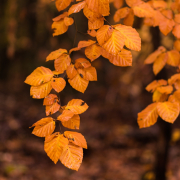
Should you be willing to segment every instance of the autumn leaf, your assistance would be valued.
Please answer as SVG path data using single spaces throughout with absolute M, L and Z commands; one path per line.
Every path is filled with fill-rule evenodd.
M 88 81 L 97 81 L 97 73 L 95 68 L 91 66 L 91 67 L 84 69 L 85 73 L 85 76 L 83 78 Z
M 43 105 L 45 105 L 45 106 L 54 104 L 54 103 L 59 101 L 57 95 L 53 94 L 49 94 L 48 96 L 44 98 Z
M 54 123 L 53 118 L 49 117 L 45 118 L 43 118 L 32 125 L 31 127 L 35 127 L 32 132 L 32 134 L 33 134 L 39 137 L 45 137 L 53 133 L 53 132 L 55 128 L 55 121 Z
M 157 87 L 165 85 L 167 85 L 167 81 L 162 79 L 163 80 L 155 80 L 149 84 L 146 88 L 146 90 L 150 92 L 154 92 L 157 88 Z
M 172 90 L 173 92 L 173 87 L 170 85 L 166 86 L 163 86 L 157 87 L 157 91 L 158 91 L 163 94 L 163 93 L 167 94 L 171 94 Z
M 123 23 L 124 25 L 129 26 L 133 26 L 134 20 L 134 13 L 132 9 L 130 9 L 129 14 L 124 18 Z
M 125 2 L 126 2 L 128 6 L 132 7 L 137 5 L 143 1 L 139 0 L 125 0 Z
M 85 7 L 86 3 L 87 2 L 84 1 L 80 2 L 77 4 L 72 5 L 69 9 L 68 11 L 68 15 L 70 15 L 74 13 L 76 13 L 80 11 Z
M 88 30 L 87 32 L 90 36 L 95 37 L 96 37 L 96 30 Z
M 68 26 L 66 26 L 64 21 L 62 18 L 62 20 L 55 22 L 53 22 L 52 26 L 52 30 L 53 28 L 54 30 L 53 36 L 55 36 L 63 34 L 68 30 Z
M 79 68 L 87 68 L 91 67 L 91 64 L 87 59 L 83 58 L 78 58 L 80 59 L 76 59 L 75 63 L 75 67 L 78 69 Z
M 55 2 L 56 6 L 56 9 L 57 7 L 58 11 L 61 11 L 65 9 L 70 5 L 71 1 L 72 0 L 56 0 L 56 4 Z
M 89 30 L 93 30 L 101 28 L 104 24 L 104 17 L 99 17 L 101 18 L 97 18 L 93 20 L 88 20 L 88 28 Z
M 172 51 L 168 51 L 167 54 L 168 55 L 167 64 L 171 65 L 172 66 L 178 66 L 180 63 L 180 55 L 178 51 L 176 50 L 170 50 Z
M 153 98 L 152 96 L 153 102 L 162 102 L 167 100 L 168 96 L 166 93 L 162 93 L 157 90 L 156 89 L 153 93 Z
M 47 82 L 50 81 L 54 74 L 53 73 L 51 70 L 42 66 L 37 68 L 25 79 L 27 80 L 23 81 L 27 84 L 34 86 L 37 86 L 42 85 L 42 84 Z
M 176 74 L 170 77 L 172 78 L 168 79 L 168 82 L 171 86 L 173 84 L 178 80 L 180 80 L 180 73 Z
M 158 113 L 161 118 L 165 121 L 170 123 L 174 123 L 174 122 L 178 116 L 179 114 L 179 107 L 178 103 L 174 103 L 166 101 L 167 102 L 164 102 L 158 103 L 157 108 Z
M 55 133 L 51 135 L 49 136 L 51 137 L 46 137 L 44 144 L 44 149 L 47 154 L 52 161 L 56 164 L 65 149 L 68 148 L 68 139 L 63 136 L 63 134 Z
M 86 57 L 90 59 L 91 61 L 91 62 L 98 58 L 102 53 L 102 48 L 96 44 L 93 44 L 93 45 L 86 47 L 85 52 Z
M 49 114 L 54 114 L 55 113 L 59 110 L 60 106 L 60 105 L 56 102 L 51 105 L 47 105 L 46 108 L 46 116 L 51 115 Z
M 84 148 L 87 149 L 87 143 L 83 135 L 80 133 L 70 131 L 66 131 L 65 130 L 64 135 L 69 141 L 69 142 L 73 143 L 73 144 Z
M 115 22 L 119 22 L 120 20 L 120 19 L 124 18 L 129 14 L 130 8 L 126 7 L 124 7 L 122 8 L 117 10 L 115 13 L 113 18 Z
M 67 50 L 65 49 L 59 49 L 57 50 L 56 50 L 52 52 L 47 56 L 46 61 L 53 60 L 59 58 L 62 54 L 67 53 Z
M 149 127 L 153 125 L 157 122 L 158 115 L 157 110 L 157 103 L 153 103 L 149 105 L 144 109 L 144 110 L 139 113 L 138 114 L 138 122 L 139 128 L 144 128 Z
M 179 39 L 180 39 L 180 24 L 176 24 L 172 32 L 175 37 Z
M 88 105 L 83 101 L 79 99 L 72 99 L 72 100 L 68 102 L 67 106 L 65 108 L 66 110 L 70 110 L 71 111 L 75 114 L 80 114 L 84 112 L 88 109 Z
M 79 129 L 80 123 L 80 119 L 79 115 L 75 114 L 77 115 L 75 115 L 67 121 L 61 121 L 62 125 L 67 128 L 72 129 Z
M 62 78 L 61 77 L 59 78 L 53 78 L 51 81 L 52 88 L 57 92 L 59 93 L 60 92 L 64 89 L 66 85 L 66 81 Z
M 71 25 L 74 23 L 74 19 L 70 17 L 65 17 L 64 19 L 64 23 L 66 26 L 70 26 Z
M 77 71 L 74 66 L 74 64 L 73 66 L 72 64 L 68 66 L 66 71 L 68 78 L 72 79 L 77 75 Z
M 71 112 L 73 111 L 66 109 L 68 110 L 63 110 L 62 114 L 57 117 L 57 120 L 59 120 L 63 122 L 68 121 L 74 116 L 74 112 Z
M 174 43 L 174 48 L 178 51 L 180 51 L 180 40 L 176 40 Z
M 31 86 L 30 93 L 30 95 L 34 98 L 38 99 L 45 98 L 50 92 L 52 90 L 51 81 L 48 82 L 38 86 Z
M 123 5 L 124 4 L 124 0 L 113 0 L 113 4 L 116 9 L 120 9 Z
M 64 166 L 68 167 L 70 169 L 78 171 L 79 168 L 82 162 L 83 156 L 83 151 L 82 147 L 77 146 L 71 143 L 69 143 L 69 145 L 64 148 L 62 153 L 60 157 L 60 160 Z
M 83 93 L 84 93 L 89 83 L 90 82 L 84 79 L 78 74 L 76 74 L 74 78 L 70 79 L 68 79 L 68 81 L 71 86 L 78 91 L 82 92 Z
M 179 105 L 180 107 L 180 90 L 175 91 L 171 96 L 170 94 L 168 101 L 173 103 L 177 102 Z

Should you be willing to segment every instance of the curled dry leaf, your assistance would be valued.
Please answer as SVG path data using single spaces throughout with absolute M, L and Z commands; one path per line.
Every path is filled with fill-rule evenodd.
M 158 115 L 157 110 L 157 103 L 153 103 L 149 105 L 143 110 L 139 113 L 138 114 L 138 122 L 139 128 L 144 128 L 149 127 L 153 125 L 157 122 Z
M 70 142 L 76 145 L 84 148 L 87 149 L 87 143 L 83 135 L 80 133 L 70 131 L 66 131 L 65 130 L 64 135 L 69 141 Z
M 23 81 L 27 84 L 34 86 L 38 86 L 51 80 L 54 74 L 53 73 L 51 70 L 42 66 L 37 68 L 25 79 L 27 80 Z
M 55 128 L 55 121 L 54 123 L 53 118 L 49 117 L 45 118 L 43 118 L 32 125 L 31 127 L 35 127 L 32 132 L 32 134 L 33 134 L 39 137 L 45 137 L 53 133 L 53 132 Z

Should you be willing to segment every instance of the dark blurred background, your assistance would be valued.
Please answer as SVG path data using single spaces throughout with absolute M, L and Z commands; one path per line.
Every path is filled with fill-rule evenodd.
M 63 35 L 55 37 L 52 36 L 53 30 L 51 29 L 52 19 L 59 14 L 56 9 L 54 3 L 47 0 L 0 0 L 0 180 L 92 180 L 155 180 L 155 175 L 158 180 L 180 180 L 180 144 L 179 140 L 180 136 L 180 122 L 178 118 L 173 125 L 163 122 L 160 118 L 154 126 L 144 129 L 139 129 L 137 122 L 137 113 L 144 109 L 147 105 L 151 103 L 151 94 L 145 91 L 145 87 L 156 78 L 167 78 L 174 70 L 167 66 L 158 77 L 154 77 L 152 70 L 152 66 L 143 64 L 144 59 L 162 43 L 168 48 L 172 48 L 173 40 L 171 35 L 165 37 L 160 34 L 158 28 L 151 28 L 144 26 L 141 19 L 136 19 L 134 25 L 140 34 L 142 41 L 142 51 L 138 53 L 133 51 L 133 67 L 117 67 L 111 64 L 108 60 L 101 58 L 96 60 L 91 64 L 97 69 L 98 77 L 98 82 L 91 82 L 84 94 L 80 93 L 73 89 L 68 84 L 62 93 L 60 93 L 61 101 L 64 106 L 70 100 L 74 98 L 81 98 L 89 105 L 89 109 L 85 113 L 81 115 L 81 124 L 79 132 L 85 136 L 88 144 L 88 149 L 84 151 L 84 157 L 83 162 L 78 172 L 70 170 L 65 167 L 59 162 L 55 165 L 47 156 L 43 148 L 43 143 L 44 139 L 35 136 L 31 134 L 32 129 L 28 129 L 31 125 L 45 116 L 45 109 L 42 104 L 43 100 L 37 100 L 30 97 L 30 86 L 24 84 L 24 80 L 33 70 L 39 66 L 44 66 L 53 69 L 53 62 L 45 62 L 45 58 L 50 52 L 59 48 L 64 48 L 71 49 L 74 43 L 75 31 L 74 24 L 69 28 L 68 32 Z M 87 22 L 81 11 L 75 18 L 79 32 L 80 31 L 84 33 L 77 33 L 76 46 L 79 40 L 86 40 L 91 37 L 84 34 L 87 30 Z M 84 50 L 73 53 L 73 58 L 83 57 Z M 115 9 L 111 6 L 111 14 L 114 14 Z M 114 25 L 112 17 L 107 20 Z

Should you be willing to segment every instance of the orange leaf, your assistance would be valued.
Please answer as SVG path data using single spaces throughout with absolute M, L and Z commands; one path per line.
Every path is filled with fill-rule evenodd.
M 70 64 L 72 65 L 69 65 L 66 71 L 68 78 L 72 79 L 77 75 L 77 71 L 74 67 L 74 65 Z
M 114 28 L 120 32 L 122 34 L 125 39 L 125 43 L 126 47 L 127 47 L 132 50 L 139 51 L 141 50 L 141 40 L 137 31 L 133 28 L 132 27 L 119 24 L 115 25 Z
M 162 46 L 159 47 L 159 48 L 148 56 L 144 62 L 146 64 L 150 64 L 154 62 L 160 54 L 161 54 L 167 50 Z
M 178 80 L 180 80 L 180 73 L 176 74 L 170 77 L 172 78 L 168 79 L 168 82 L 171 86 L 173 84 Z
M 119 9 L 115 12 L 115 13 L 113 18 L 115 22 L 121 21 L 119 20 L 123 18 L 124 18 L 129 14 L 130 8 L 126 7 Z
M 178 103 L 173 103 L 166 101 L 168 102 L 164 102 L 158 103 L 157 108 L 158 113 L 161 118 L 165 121 L 171 123 L 173 123 L 175 121 L 179 114 L 179 107 Z
M 88 28 L 89 30 L 93 30 L 101 28 L 104 24 L 104 17 L 100 17 L 100 18 L 95 19 L 92 21 L 93 20 L 88 20 Z
M 174 21 L 179 24 L 180 24 L 180 12 L 179 14 L 175 14 Z
M 140 1 L 142 0 L 125 0 L 127 5 L 131 7 L 132 7 L 142 2 Z
M 78 58 L 80 59 L 76 59 L 75 63 L 75 67 L 78 68 L 86 68 L 91 67 L 91 64 L 87 59 L 83 58 Z
M 65 108 L 66 110 L 70 110 L 71 111 L 75 114 L 80 114 L 84 112 L 88 109 L 88 105 L 83 101 L 79 99 L 72 99 L 72 100 L 68 102 L 67 106 Z
M 74 113 L 70 110 L 63 110 L 63 111 L 61 115 L 57 117 L 57 119 L 63 122 L 65 121 L 69 121 L 74 115 Z
M 138 5 L 133 7 L 134 14 L 139 17 L 152 17 L 154 12 L 154 11 L 150 5 L 148 3 L 142 2 L 142 3 Z
M 71 1 L 72 0 L 56 0 L 56 9 L 57 7 L 58 11 L 61 11 L 65 9 L 70 5 Z
M 180 24 L 176 24 L 172 32 L 175 37 L 179 39 L 180 39 Z
M 163 85 L 167 85 L 167 81 L 165 80 L 155 80 L 149 84 L 146 88 L 146 90 L 150 92 L 154 92 L 157 88 L 158 87 Z
M 80 119 L 79 115 L 75 115 L 67 121 L 63 121 L 61 122 L 64 127 L 71 129 L 79 129 L 80 123 Z
M 117 9 L 119 9 L 123 6 L 124 2 L 124 0 L 113 0 L 114 7 Z
M 70 17 L 65 17 L 64 20 L 65 25 L 68 26 L 72 25 L 74 23 L 74 19 Z
M 178 66 L 180 63 L 180 55 L 178 51 L 176 50 L 170 50 L 172 51 L 168 51 L 167 54 L 168 55 L 167 64 L 171 65 L 172 66 Z
M 158 115 L 157 110 L 157 103 L 153 103 L 149 105 L 144 109 L 144 110 L 139 113 L 138 114 L 138 122 L 139 128 L 144 128 L 149 127 L 153 125 L 157 122 Z
M 53 133 L 53 132 L 55 128 L 55 121 L 54 123 L 53 118 L 49 117 L 45 118 L 43 118 L 32 125 L 31 127 L 35 127 L 32 132 L 32 134 L 33 134 L 39 137 L 45 137 Z
M 133 26 L 134 20 L 134 13 L 132 9 L 130 9 L 129 14 L 124 18 L 123 23 L 124 25 L 129 26 Z
M 162 0 L 158 1 L 153 1 L 152 4 L 153 2 L 153 7 L 156 9 L 163 9 L 167 8 L 167 2 L 165 2 Z
M 95 41 L 89 40 L 87 41 L 79 41 L 78 46 L 79 49 L 90 46 L 91 45 L 97 42 Z
M 30 93 L 30 95 L 34 98 L 38 99 L 45 98 L 50 92 L 52 90 L 51 81 L 48 82 L 38 86 L 31 86 Z
M 91 67 L 84 69 L 85 71 L 85 76 L 83 77 L 85 80 L 92 81 L 97 81 L 97 73 L 95 68 L 91 66 Z
M 69 141 L 70 142 L 76 145 L 84 148 L 87 149 L 87 143 L 83 135 L 80 133 L 70 131 L 66 131 L 65 130 L 64 135 Z
M 60 72 L 58 73 L 63 73 L 67 68 L 70 64 L 71 63 L 71 59 L 69 55 L 68 54 L 64 54 L 62 55 L 54 61 L 54 64 L 56 71 Z
M 151 98 L 153 98 L 153 102 L 162 102 L 167 100 L 168 96 L 167 94 L 163 93 L 161 93 L 157 90 L 156 89 L 153 93 L 153 97 Z
M 55 21 L 61 21 L 59 20 L 63 19 L 68 16 L 68 12 L 65 12 L 56 17 L 51 20 Z
M 85 52 L 86 57 L 90 59 L 91 61 L 91 62 L 98 58 L 101 54 L 102 52 L 102 48 L 96 44 L 94 44 L 88 47 L 86 47 Z
M 53 94 L 49 94 L 48 96 L 44 98 L 43 105 L 46 105 L 44 106 L 55 104 L 53 103 L 58 102 L 58 98 L 57 95 Z
M 96 31 L 94 30 L 88 30 L 87 32 L 90 36 L 95 37 L 96 37 Z
M 179 80 L 175 82 L 174 85 L 175 89 L 178 90 L 180 89 L 180 80 Z
M 54 74 L 53 73 L 51 70 L 42 66 L 37 68 L 25 79 L 27 80 L 23 81 L 27 84 L 34 86 L 38 86 L 49 81 L 50 81 Z
M 52 87 L 55 91 L 59 93 L 60 92 L 64 89 L 66 85 L 66 81 L 62 78 L 61 77 L 59 78 L 53 78 L 51 82 Z
M 62 154 L 64 150 L 66 150 L 67 147 L 68 149 L 68 139 L 63 136 L 63 134 L 56 133 L 55 135 L 53 134 L 46 138 L 44 143 L 44 149 L 47 154 L 52 161 L 56 164 Z M 47 138 L 48 141 L 46 141 Z
M 179 104 L 180 107 L 180 90 L 178 90 L 174 92 L 173 95 L 170 95 L 168 101 L 174 103 L 175 103 L 175 102 Z
M 176 40 L 174 43 L 174 48 L 178 51 L 180 51 L 180 40 Z
M 94 20 L 102 17 L 102 15 L 93 11 L 94 10 L 90 10 L 87 5 L 86 5 L 83 10 L 84 15 L 88 18 L 88 20 L 94 21 Z
M 161 32 L 165 35 L 166 35 L 170 32 L 171 32 L 175 24 L 173 19 L 168 19 L 164 17 L 160 22 L 159 24 L 159 28 Z
M 70 169 L 78 171 L 79 168 L 82 162 L 83 156 L 83 151 L 82 147 L 77 146 L 72 144 L 73 143 L 69 143 L 69 145 L 65 148 L 64 149 L 60 157 L 60 160 L 64 166 L 68 167 Z
M 157 91 L 158 91 L 163 94 L 163 93 L 167 94 L 171 94 L 173 90 L 173 87 L 170 85 L 166 86 L 163 86 L 157 87 Z
M 121 53 L 120 51 L 117 55 L 113 55 L 109 53 L 108 53 L 105 51 L 104 50 L 102 56 L 108 59 L 109 59 L 109 61 L 113 64 L 117 66 L 132 66 L 132 55 L 130 51 L 123 49 L 122 48 Z
M 72 15 L 71 14 L 79 12 L 85 7 L 86 3 L 87 2 L 83 1 L 77 4 L 72 5 L 69 9 L 68 11 L 68 15 Z
M 67 50 L 65 49 L 59 49 L 57 50 L 52 52 L 47 56 L 46 61 L 53 60 L 59 58 L 62 54 L 67 53 Z
M 46 108 L 46 116 L 51 115 L 49 114 L 54 114 L 55 113 L 59 110 L 60 106 L 56 101 L 55 103 L 51 105 L 47 105 Z
M 153 71 L 156 76 L 161 70 L 162 70 L 165 65 L 167 61 L 168 56 L 167 55 L 166 53 L 162 53 L 162 54 L 158 56 L 158 57 L 154 62 L 153 67 Z
M 86 4 L 87 3 L 89 9 L 97 13 L 99 13 L 104 16 L 108 16 L 109 14 L 110 9 L 109 6 L 109 0 L 86 0 Z
M 77 75 L 72 79 L 69 79 L 68 81 L 71 86 L 78 91 L 82 92 L 83 94 L 86 89 L 88 85 L 89 81 L 86 80 L 82 78 L 81 77 L 79 74 L 75 74 Z
M 68 26 L 66 26 L 63 19 L 62 20 L 55 22 L 54 21 L 52 25 L 52 29 L 54 29 L 53 37 L 54 36 L 60 35 L 64 33 L 68 30 Z

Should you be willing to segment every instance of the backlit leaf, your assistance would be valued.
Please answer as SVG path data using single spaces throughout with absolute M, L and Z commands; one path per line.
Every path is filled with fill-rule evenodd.
M 171 96 L 170 94 L 168 101 L 169 101 L 173 103 L 177 102 L 179 105 L 180 107 L 180 90 L 175 91 Z
M 113 18 L 115 22 L 121 21 L 119 20 L 123 18 L 124 18 L 129 14 L 130 8 L 126 7 L 124 7 L 122 8 L 117 10 L 115 13 Z
M 47 105 L 46 108 L 46 116 L 51 115 L 49 114 L 54 114 L 55 113 L 59 110 L 60 106 L 56 101 L 55 103 L 51 105 Z
M 54 123 L 53 118 L 49 117 L 45 118 L 43 118 L 32 125 L 31 127 L 35 127 L 32 132 L 32 134 L 33 134 L 39 137 L 45 137 L 53 133 L 53 132 L 55 128 L 55 121 Z
M 119 24 L 118 24 L 114 26 L 115 29 L 121 32 L 121 33 L 125 39 L 125 43 L 126 47 L 127 47 L 132 50 L 139 51 L 141 50 L 141 40 L 137 31 L 133 28 L 132 27 Z
M 88 109 L 88 105 L 83 101 L 80 99 L 72 99 L 72 100 L 68 102 L 67 106 L 65 108 L 66 110 L 70 110 L 75 114 L 80 114 L 84 112 Z
M 158 56 L 158 57 L 154 62 L 153 67 L 153 71 L 156 76 L 161 70 L 162 70 L 165 65 L 167 61 L 168 56 L 167 55 L 166 53 L 162 53 L 162 54 Z
M 55 135 L 53 134 L 46 138 L 44 144 L 44 149 L 47 154 L 52 161 L 56 164 L 63 152 L 67 147 L 68 149 L 68 139 L 63 136 L 63 134 L 56 133 Z
M 24 82 L 30 85 L 34 86 L 38 86 L 49 81 L 50 81 L 54 74 L 53 73 L 51 70 L 42 66 L 37 68 L 26 78 L 26 80 Z
M 99 45 L 95 44 L 92 45 L 88 47 L 86 47 L 85 52 L 86 57 L 90 59 L 91 61 L 91 62 L 98 58 L 101 54 L 102 53 L 102 49 Z
M 60 35 L 64 33 L 68 30 L 68 26 L 66 26 L 63 19 L 62 20 L 55 22 L 54 21 L 52 25 L 52 29 L 54 29 L 53 37 L 54 36 Z
M 153 92 L 153 96 L 152 99 L 153 97 L 153 102 L 162 102 L 167 100 L 168 96 L 167 94 L 159 92 L 160 91 L 156 90 Z
M 86 3 L 87 2 L 84 1 L 80 2 L 77 4 L 72 5 L 69 9 L 68 11 L 68 15 L 70 15 L 74 13 L 76 13 L 83 9 L 85 7 Z
M 86 89 L 88 85 L 89 81 L 85 80 L 86 79 L 81 78 L 79 74 L 76 74 L 74 78 L 73 79 L 69 79 L 68 81 L 71 86 L 78 91 L 82 92 L 83 94 Z
M 57 95 L 53 94 L 49 94 L 48 96 L 44 98 L 43 105 L 48 106 L 46 105 L 51 105 L 56 102 L 58 102 L 58 98 Z
M 83 156 L 83 151 L 82 147 L 77 146 L 71 143 L 69 143 L 69 145 L 65 148 L 64 149 L 60 157 L 60 160 L 64 166 L 68 167 L 70 169 L 78 171 L 79 168 L 82 162 Z
M 66 85 L 66 81 L 62 78 L 61 77 L 59 78 L 53 78 L 51 82 L 52 87 L 55 91 L 59 93 L 60 92 L 64 89 Z
M 64 127 L 71 129 L 79 129 L 80 123 L 80 119 L 79 115 L 75 115 L 67 121 L 63 121 L 61 122 Z
M 167 64 L 168 64 L 172 66 L 178 66 L 180 63 L 180 56 L 179 52 L 175 50 L 170 50 L 172 51 L 168 51 L 167 54 L 168 55 Z
M 123 6 L 124 2 L 124 0 L 113 0 L 114 7 L 117 9 L 119 9 Z
M 164 85 L 167 85 L 167 81 L 165 80 L 155 80 L 149 84 L 146 88 L 146 90 L 150 92 L 154 92 L 155 91 L 157 87 Z
M 130 9 L 129 14 L 124 18 L 123 23 L 124 25 L 129 26 L 133 26 L 134 20 L 134 13 L 132 9 Z
M 179 107 L 178 103 L 173 103 L 166 101 L 168 102 L 164 102 L 158 103 L 157 108 L 158 113 L 161 118 L 167 122 L 172 123 L 175 121 L 179 114 Z
M 92 21 L 93 20 L 88 20 L 88 28 L 89 30 L 93 30 L 101 28 L 104 24 L 104 17 L 100 17 L 100 18 L 95 19 Z
M 157 110 L 157 103 L 153 103 L 149 105 L 144 109 L 144 110 L 139 113 L 138 114 L 138 122 L 139 128 L 144 128 L 149 127 L 153 125 L 157 122 L 158 115 Z
M 38 99 L 45 98 L 50 92 L 52 90 L 51 81 L 48 82 L 38 86 L 31 86 L 30 91 L 30 95 L 34 98 Z
M 68 66 L 66 71 L 68 78 L 72 79 L 77 75 L 77 71 L 74 66 L 74 64 L 73 66 L 72 64 Z
M 59 49 L 57 50 L 52 52 L 47 56 L 46 61 L 53 60 L 59 58 L 62 54 L 67 53 L 67 50 L 65 49 Z
M 175 24 L 173 19 L 168 19 L 164 17 L 163 20 L 160 21 L 159 26 L 160 31 L 165 35 L 166 35 L 170 32 L 171 32 Z
M 92 81 L 97 81 L 97 73 L 95 68 L 91 66 L 91 67 L 84 69 L 85 71 L 85 76 L 83 77 L 85 80 Z
M 69 141 L 70 142 L 76 145 L 84 148 L 87 149 L 87 143 L 83 135 L 80 133 L 70 131 L 66 131 L 65 130 L 64 135 Z
M 57 117 L 57 119 L 63 122 L 65 121 L 69 121 L 74 115 L 74 113 L 70 110 L 63 110 L 62 114 Z
M 171 94 L 172 90 L 173 92 L 173 87 L 170 85 L 166 86 L 163 86 L 157 87 L 157 91 L 158 91 L 163 94 L 163 93 L 167 94 Z

